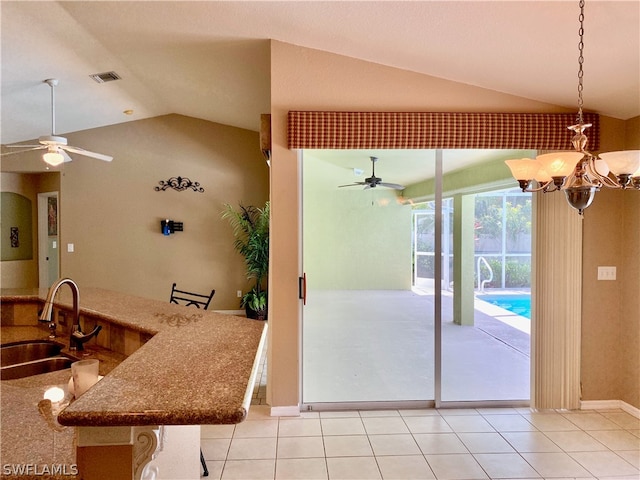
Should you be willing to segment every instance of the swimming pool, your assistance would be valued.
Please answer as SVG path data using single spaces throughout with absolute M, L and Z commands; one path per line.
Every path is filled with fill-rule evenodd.
M 531 319 L 531 298 L 529 294 L 515 294 L 511 295 L 499 294 L 488 294 L 484 295 L 478 295 L 476 298 L 500 307 L 516 314 Z

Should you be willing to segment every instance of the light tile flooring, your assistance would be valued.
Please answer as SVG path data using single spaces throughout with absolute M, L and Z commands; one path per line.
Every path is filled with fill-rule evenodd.
M 209 479 L 265 479 L 359 479 L 510 479 L 559 478 L 640 480 L 640 420 L 621 410 L 561 412 L 556 411 L 534 412 L 528 409 L 495 408 L 491 409 L 353 411 L 339 412 L 305 412 L 299 417 L 270 417 L 268 405 L 252 405 L 247 421 L 237 425 L 210 425 L 202 427 L 201 447 L 209 469 Z

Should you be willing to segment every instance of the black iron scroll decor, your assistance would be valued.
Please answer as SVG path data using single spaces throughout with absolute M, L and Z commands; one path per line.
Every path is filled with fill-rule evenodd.
M 179 177 L 172 177 L 165 181 L 163 180 L 159 181 L 159 186 L 155 186 L 155 191 L 164 191 L 169 188 L 173 189 L 177 191 L 182 191 L 190 189 L 196 192 L 203 193 L 204 189 L 201 187 L 199 182 L 192 182 L 189 178 L 185 177 L 177 176 Z

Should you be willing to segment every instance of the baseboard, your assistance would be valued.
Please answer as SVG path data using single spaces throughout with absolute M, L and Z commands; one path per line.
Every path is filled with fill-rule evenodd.
M 621 409 L 624 411 L 637 418 L 640 418 L 640 409 L 633 406 L 623 401 L 619 400 L 596 400 L 592 401 L 581 401 L 581 410 L 592 410 Z
M 231 315 L 240 316 L 245 316 L 246 314 L 245 310 L 214 310 L 214 312 L 219 313 Z
M 281 406 L 271 407 L 270 415 L 275 417 L 296 416 L 300 416 L 300 408 L 298 404 L 293 406 Z

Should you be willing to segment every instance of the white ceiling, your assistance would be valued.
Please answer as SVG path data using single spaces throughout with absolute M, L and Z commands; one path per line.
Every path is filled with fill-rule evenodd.
M 567 107 L 577 106 L 578 3 L 573 1 L 380 1 L 272 2 L 216 1 L 10 2 L 0 2 L 1 28 L 1 140 L 2 144 L 28 140 L 51 133 L 50 88 L 41 81 L 52 76 L 61 80 L 56 92 L 56 130 L 59 134 L 171 113 L 177 113 L 258 131 L 260 114 L 269 111 L 269 38 L 444 78 Z M 586 109 L 624 120 L 640 115 L 640 0 L 614 1 L 586 0 L 585 27 L 584 100 Z M 97 85 L 88 75 L 114 70 L 123 80 Z M 134 113 L 129 116 L 122 113 L 130 108 Z

